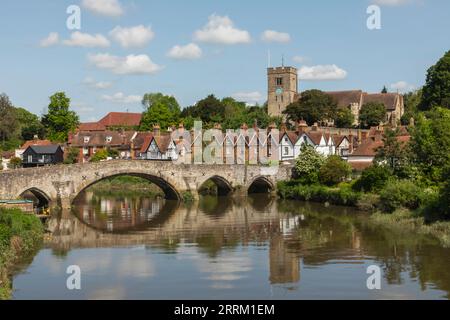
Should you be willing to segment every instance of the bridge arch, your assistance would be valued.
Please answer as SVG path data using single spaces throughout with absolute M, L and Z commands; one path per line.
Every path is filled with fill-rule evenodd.
M 252 182 L 250 184 L 248 188 L 248 194 L 263 193 L 269 193 L 273 192 L 276 188 L 272 181 L 268 178 L 264 176 L 259 176 L 255 178 L 254 178 Z
M 92 186 L 104 180 L 109 179 L 116 177 L 123 176 L 129 176 L 142 178 L 151 182 L 160 188 L 164 192 L 166 200 L 175 200 L 179 201 L 181 198 L 180 194 L 176 187 L 166 179 L 162 177 L 159 177 L 155 175 L 145 173 L 133 172 L 119 172 L 121 173 L 116 173 L 108 175 L 104 175 L 95 180 L 84 183 L 79 189 L 76 193 L 72 200 L 76 198 L 79 194 L 87 189 Z
M 214 183 L 214 184 L 217 188 L 217 195 L 220 196 L 226 196 L 233 192 L 233 188 L 230 182 L 226 179 L 218 175 L 214 175 L 204 180 L 200 185 L 198 189 L 201 191 L 204 186 L 210 181 Z
M 36 206 L 39 208 L 45 208 L 50 206 L 51 202 L 51 198 L 47 193 L 40 189 L 35 187 L 33 187 L 22 191 L 19 195 L 19 198 L 29 198 L 29 194 L 30 195 L 35 198 L 33 199 L 28 199 L 34 201 Z

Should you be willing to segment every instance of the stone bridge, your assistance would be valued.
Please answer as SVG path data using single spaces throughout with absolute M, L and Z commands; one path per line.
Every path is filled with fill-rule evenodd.
M 231 165 L 181 164 L 161 161 L 119 160 L 96 163 L 50 166 L 44 167 L 13 170 L 0 172 L 0 199 L 17 199 L 27 192 L 31 192 L 40 200 L 62 208 L 70 208 L 73 201 L 78 194 L 90 186 L 104 179 L 116 176 L 125 175 L 138 176 L 149 180 L 161 188 L 164 192 L 167 199 L 182 199 L 184 193 L 189 192 L 198 199 L 198 191 L 206 181 L 211 180 L 216 184 L 220 195 L 234 194 L 240 196 L 245 195 L 254 188 L 275 192 L 277 182 L 291 178 L 292 166 L 284 166 L 274 167 L 251 165 Z

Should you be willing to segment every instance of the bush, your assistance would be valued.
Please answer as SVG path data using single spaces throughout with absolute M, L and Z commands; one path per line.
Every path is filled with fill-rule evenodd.
M 363 171 L 361 176 L 356 182 L 353 186 L 354 190 L 368 192 L 376 191 L 380 190 L 385 186 L 392 176 L 391 172 L 386 166 L 375 165 L 368 168 Z
M 325 157 L 319 153 L 311 146 L 303 144 L 301 148 L 301 153 L 296 162 L 294 172 L 297 178 L 302 178 L 305 182 L 310 180 L 310 184 L 317 182 L 318 178 L 318 174 L 319 170 L 325 161 Z
M 327 159 L 320 169 L 319 174 L 319 178 L 320 182 L 324 184 L 329 186 L 333 186 L 338 184 L 346 180 L 350 175 L 352 171 L 350 165 L 339 156 L 334 155 L 327 158 Z
M 90 161 L 93 162 L 99 162 L 105 160 L 107 160 L 108 156 L 108 151 L 104 149 L 100 149 L 102 150 L 98 150 L 92 157 Z
M 396 210 L 401 208 L 405 208 L 413 210 L 417 209 L 423 204 L 426 197 L 424 193 L 414 182 L 407 180 L 401 180 L 399 181 L 390 181 L 380 193 L 380 203 L 381 207 L 384 211 L 392 213 Z
M 361 210 L 368 211 L 372 211 L 376 210 L 380 203 L 380 196 L 376 194 L 370 193 L 363 193 L 357 203 L 357 207 Z

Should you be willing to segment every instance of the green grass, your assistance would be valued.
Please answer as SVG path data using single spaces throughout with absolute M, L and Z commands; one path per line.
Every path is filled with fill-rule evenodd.
M 39 219 L 34 215 L 26 214 L 21 211 L 16 209 L 12 210 L 0 209 L 0 300 L 5 299 L 9 299 L 11 295 L 11 284 L 9 278 L 11 269 L 13 265 L 22 259 L 31 255 L 38 249 L 42 242 L 44 230 L 43 226 Z

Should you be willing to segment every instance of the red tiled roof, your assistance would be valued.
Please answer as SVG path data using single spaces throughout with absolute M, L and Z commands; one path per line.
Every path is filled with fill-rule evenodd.
M 31 141 L 26 141 L 21 147 L 21 149 L 26 150 L 28 147 L 33 146 L 47 146 L 52 144 L 52 142 L 48 140 L 29 140 Z
M 69 144 L 74 147 L 117 147 L 123 145 L 131 145 L 131 139 L 135 133 L 134 131 L 127 131 L 122 133 L 115 131 L 89 132 L 78 132 L 70 138 Z M 89 137 L 89 141 L 85 144 L 85 137 Z M 111 141 L 107 143 L 107 137 L 111 137 Z
M 4 152 L 0 152 L 0 158 L 6 159 L 10 159 L 14 157 L 15 156 L 15 152 L 13 151 L 2 151 Z
M 371 138 L 366 140 L 358 146 L 351 156 L 361 156 L 374 157 L 376 154 L 378 149 L 383 146 L 383 141 L 379 140 L 375 140 Z
M 297 142 L 299 138 L 299 137 L 296 132 L 290 131 L 286 131 L 281 134 L 281 138 L 282 140 L 285 134 L 286 134 L 291 142 L 291 143 L 295 145 Z
M 105 131 L 106 129 L 106 127 L 102 124 L 98 122 L 90 122 L 88 123 L 81 123 L 78 128 L 78 131 Z
M 308 132 L 307 134 L 311 140 L 312 140 L 314 144 L 319 145 L 320 145 L 323 134 L 321 132 L 317 132 L 311 131 L 312 132 Z
M 153 140 L 153 136 L 152 134 L 148 134 L 148 135 L 143 137 L 143 141 L 142 146 L 140 150 L 141 153 L 143 153 L 147 152 Z
M 131 127 L 139 126 L 142 118 L 142 114 L 140 113 L 127 113 L 115 112 L 111 112 L 104 117 L 104 118 L 99 121 L 99 123 L 107 127 L 112 127 L 116 126 L 118 127 L 122 126 Z
M 154 140 L 155 140 L 158 147 L 161 153 L 163 153 L 167 152 L 168 149 L 172 140 L 172 138 L 170 134 L 166 134 L 168 135 L 154 136 Z

